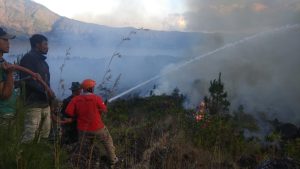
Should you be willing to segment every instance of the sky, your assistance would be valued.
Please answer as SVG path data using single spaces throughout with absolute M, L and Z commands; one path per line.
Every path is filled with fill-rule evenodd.
M 112 0 L 66 0 L 34 0 L 34 1 L 43 5 L 58 14 L 66 17 L 87 22 L 119 27 L 129 26 L 138 27 L 146 27 L 150 29 L 167 30 L 181 30 L 185 29 L 185 24 L 183 18 L 180 14 L 184 13 L 185 9 L 185 6 L 182 0 Z M 67 8 L 67 6 L 71 6 Z
M 300 23 L 300 0 L 222 0 L 83 0 L 32 0 L 45 6 L 60 15 L 70 18 L 86 22 L 117 27 L 124 27 L 129 26 L 139 28 L 140 27 L 157 30 L 197 31 L 216 32 L 234 32 L 238 31 L 243 32 L 255 32 L 264 31 L 276 27 L 288 24 Z

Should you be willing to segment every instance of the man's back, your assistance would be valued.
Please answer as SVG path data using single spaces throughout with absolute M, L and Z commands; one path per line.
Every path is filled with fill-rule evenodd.
M 74 95 L 70 95 L 70 96 L 64 99 L 63 102 L 61 109 L 61 112 L 60 110 L 62 118 L 69 118 L 69 117 L 65 112 L 66 109 L 68 105 L 75 96 Z
M 84 131 L 94 131 L 100 129 L 104 127 L 104 125 L 101 118 L 101 113 L 102 111 L 106 111 L 106 107 L 100 97 L 90 93 L 91 94 L 82 95 L 74 97 L 67 107 L 66 112 L 68 115 L 75 116 L 77 117 L 78 129 Z
M 62 129 L 62 143 L 65 144 L 71 144 L 78 141 L 77 121 L 76 119 L 77 118 L 73 118 L 73 121 L 69 123 L 63 124 L 61 125 Z M 63 100 L 63 102 L 61 110 L 60 115 L 63 119 L 68 118 L 70 118 L 70 116 L 65 113 L 66 108 L 72 99 L 73 98 L 76 96 L 72 95 Z

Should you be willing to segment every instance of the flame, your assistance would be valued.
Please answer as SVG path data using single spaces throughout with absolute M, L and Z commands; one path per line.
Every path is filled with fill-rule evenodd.
M 195 116 L 196 121 L 198 122 L 204 119 L 204 114 L 199 114 Z

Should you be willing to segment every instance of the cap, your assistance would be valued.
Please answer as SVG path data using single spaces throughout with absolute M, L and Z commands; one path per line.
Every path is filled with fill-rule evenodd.
M 90 79 L 88 79 L 84 80 L 81 84 L 81 86 L 83 89 L 87 89 L 95 87 L 96 83 L 94 80 Z
M 17 36 L 9 34 L 5 31 L 4 32 L 3 28 L 0 27 L 0 39 L 13 39 Z
M 81 86 L 79 82 L 72 82 L 71 88 L 68 88 L 73 91 L 73 90 L 77 90 L 81 89 Z

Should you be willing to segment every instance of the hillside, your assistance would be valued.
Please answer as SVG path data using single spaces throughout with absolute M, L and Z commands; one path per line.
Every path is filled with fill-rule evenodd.
M 116 28 L 100 25 L 86 23 L 59 16 L 43 6 L 29 0 L 0 0 L 1 14 L 0 25 L 17 34 L 17 38 L 11 41 L 11 47 L 9 55 L 15 57 L 7 57 L 11 62 L 29 50 L 30 50 L 28 39 L 32 33 L 41 33 L 46 35 L 49 40 L 49 52 L 47 55 L 51 73 L 58 76 L 52 76 L 52 85 L 56 92 L 59 85 L 60 78 L 64 79 L 65 85 L 69 85 L 73 81 L 80 81 L 84 78 L 89 77 L 94 78 L 98 80 L 102 78 L 107 61 L 111 57 L 113 53 L 119 53 L 122 58 L 115 58 L 112 66 L 114 78 L 121 72 L 122 76 L 120 89 L 126 89 L 159 73 L 165 66 L 178 62 L 186 57 L 190 57 L 199 52 L 199 48 L 207 50 L 208 46 L 213 47 L 222 45 L 222 37 L 210 34 L 191 32 L 179 32 L 157 31 L 140 28 Z M 67 57 L 65 69 L 60 73 L 60 67 Z M 70 49 L 68 57 L 66 54 L 66 49 Z M 73 74 L 75 66 L 78 74 Z M 206 39 L 210 39 L 209 43 L 205 44 Z M 57 93 L 58 97 L 62 93 Z
M 128 55 L 140 53 L 140 54 L 151 51 L 152 55 L 160 54 L 181 56 L 194 48 L 192 46 L 199 45 L 207 35 L 201 33 L 175 32 L 157 31 L 145 29 L 133 28 L 116 28 L 100 25 L 85 23 L 57 15 L 45 7 L 30 0 L 0 0 L 0 25 L 13 32 L 18 35 L 16 40 L 12 42 L 11 54 L 18 54 L 29 49 L 27 38 L 34 33 L 44 33 L 49 39 L 51 49 L 48 54 L 51 56 L 64 56 L 63 52 L 68 48 L 72 48 L 76 56 L 93 57 L 99 57 L 99 52 L 103 55 L 110 55 L 123 38 L 131 40 L 123 47 L 129 50 Z
M 19 35 L 25 34 L 26 35 L 31 34 L 37 32 L 48 32 L 52 30 L 52 26 L 57 20 L 61 18 L 60 16 L 52 12 L 45 7 L 36 3 L 35 3 L 30 0 L 0 0 L 0 25 L 5 27 L 13 31 Z

